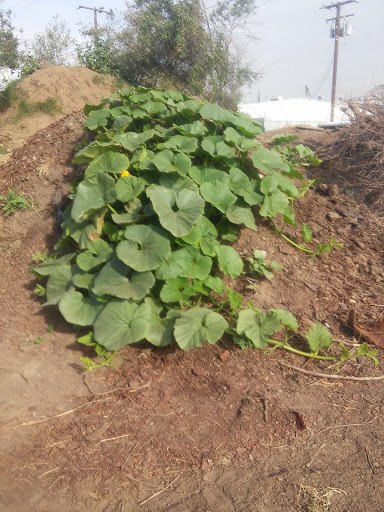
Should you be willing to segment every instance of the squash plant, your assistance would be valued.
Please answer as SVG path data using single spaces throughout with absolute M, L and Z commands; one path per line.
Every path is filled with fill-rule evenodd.
M 33 270 L 40 276 L 48 276 L 45 305 L 56 305 L 68 323 L 93 329 L 86 336 L 87 342 L 111 351 L 144 339 L 156 346 L 168 346 L 174 338 L 181 349 L 188 350 L 207 342 L 216 343 L 226 331 L 235 335 L 235 342 L 241 346 L 264 347 L 272 334 L 288 324 L 278 309 L 266 314 L 254 309 L 251 304 L 237 315 L 243 299 L 232 290 L 227 290 L 221 277 L 226 274 L 235 280 L 243 271 L 243 261 L 229 243 L 235 241 L 241 225 L 256 230 L 254 212 L 271 219 L 279 215 L 287 222 L 294 224 L 293 200 L 301 194 L 291 178 L 299 178 L 306 188 L 304 177 L 278 152 L 265 149 L 255 138 L 262 130 L 248 115 L 229 111 L 208 102 L 199 102 L 179 92 L 129 88 L 96 106 L 86 105 L 86 128 L 94 134 L 94 140 L 75 154 L 73 162 L 83 167 L 81 174 L 72 184 L 71 203 L 64 213 L 63 235 L 56 248 L 69 253 L 57 259 L 49 260 Z M 330 345 L 328 340 L 317 346 L 323 349 Z M 229 300 L 221 299 L 226 294 Z

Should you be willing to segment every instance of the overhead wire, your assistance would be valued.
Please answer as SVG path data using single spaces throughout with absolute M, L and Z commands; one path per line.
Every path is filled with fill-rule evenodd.
M 324 84 L 326 79 L 327 79 L 329 74 L 332 67 L 333 61 L 333 56 L 332 56 L 321 79 L 320 84 L 316 90 L 314 94 L 314 97 L 317 97 L 319 92 Z

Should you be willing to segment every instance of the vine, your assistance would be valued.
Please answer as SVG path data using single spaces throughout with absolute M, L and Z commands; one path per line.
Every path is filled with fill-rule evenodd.
M 47 260 L 32 270 L 40 277 L 47 278 L 45 306 L 57 306 L 68 323 L 92 329 L 78 341 L 95 347 L 107 365 L 114 351 L 143 339 L 161 348 L 175 341 L 182 350 L 190 350 L 207 342 L 215 343 L 226 333 L 232 334 L 234 342 L 242 348 L 253 347 L 262 349 L 270 345 L 311 357 L 320 357 L 317 352 L 326 350 L 332 342 L 332 335 L 320 324 L 314 324 L 307 334 L 308 352 L 300 352 L 289 344 L 287 334 L 283 343 L 270 337 L 284 328 L 297 332 L 297 322 L 289 311 L 277 310 L 262 312 L 249 303 L 244 309 L 242 297 L 223 283 L 223 274 L 235 280 L 244 272 L 244 263 L 230 243 L 236 240 L 241 225 L 256 230 L 255 214 L 275 222 L 277 216 L 290 225 L 296 225 L 293 204 L 295 199 L 307 191 L 310 185 L 292 161 L 292 155 L 275 148 L 265 149 L 255 137 L 261 132 L 259 125 L 246 115 L 229 111 L 208 102 L 199 102 L 178 92 L 130 88 L 96 106 L 86 105 L 86 128 L 94 134 L 94 140 L 75 154 L 74 163 L 85 168 L 72 185 L 71 202 L 64 213 L 63 234 L 56 247 L 64 256 Z M 253 272 L 271 278 L 276 265 L 267 263 L 259 251 L 250 262 Z M 309 227 L 304 232 L 305 243 L 309 241 Z M 303 160 L 314 158 L 303 150 Z M 347 359 L 346 351 L 335 359 Z M 298 189 L 293 180 L 300 180 L 302 187 Z

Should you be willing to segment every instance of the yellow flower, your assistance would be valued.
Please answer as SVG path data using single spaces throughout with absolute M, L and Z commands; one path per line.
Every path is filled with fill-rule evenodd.
M 126 170 L 121 173 L 121 177 L 126 177 L 130 175 L 131 174 L 127 171 L 129 170 Z

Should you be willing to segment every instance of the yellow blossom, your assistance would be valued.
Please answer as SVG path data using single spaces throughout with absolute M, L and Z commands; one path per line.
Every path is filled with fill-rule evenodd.
M 121 177 L 125 177 L 130 175 L 131 174 L 127 171 L 129 170 L 126 170 L 121 173 Z

